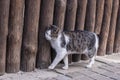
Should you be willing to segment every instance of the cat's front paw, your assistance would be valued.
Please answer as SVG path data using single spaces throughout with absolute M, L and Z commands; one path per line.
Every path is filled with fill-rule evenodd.
M 86 65 L 86 68 L 92 68 L 92 65 Z
M 62 69 L 67 70 L 68 68 L 68 66 L 64 66 L 63 68 L 62 66 Z
M 53 67 L 55 66 L 49 66 L 48 69 L 50 69 L 50 70 L 55 68 Z

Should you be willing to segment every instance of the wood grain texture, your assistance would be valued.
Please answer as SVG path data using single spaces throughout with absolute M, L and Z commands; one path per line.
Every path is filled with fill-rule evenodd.
M 10 0 L 0 0 L 0 75 L 3 75 L 5 72 L 5 68 L 6 64 L 5 66 L 6 62 L 6 48 L 7 42 L 6 44 L 7 40 L 8 30 L 8 25 L 9 11 Z
M 10 73 L 13 72 L 18 72 L 20 69 L 20 55 L 21 51 L 22 37 L 23 28 L 24 14 L 23 15 L 24 11 L 24 0 L 11 0 L 10 2 L 10 6 L 9 21 L 8 33 L 7 42 L 7 46 L 6 61 L 6 72 Z
M 96 12 L 95 25 L 94 31 L 96 34 L 100 34 L 100 33 L 102 22 L 104 10 L 104 4 L 105 0 L 96 0 Z
M 106 49 L 108 37 L 109 29 L 111 16 L 112 10 L 112 4 L 113 0 L 105 0 L 104 12 L 103 17 L 102 25 L 100 34 L 99 47 L 98 51 L 98 55 L 102 55 L 101 56 L 106 54 Z
M 85 30 L 89 31 L 94 32 L 95 21 L 96 11 L 96 0 L 88 0 L 87 7 L 86 15 L 85 24 Z
M 118 13 L 117 17 L 118 15 L 117 19 L 116 28 L 115 35 L 114 48 L 114 53 L 119 53 L 120 51 L 120 0 L 119 3 L 119 9 Z
M 39 39 L 38 43 L 38 47 L 37 60 L 37 66 L 36 64 L 37 68 L 42 68 L 40 69 L 44 68 L 47 68 L 51 62 L 51 53 L 50 46 L 48 42 L 45 38 L 45 35 L 44 37 L 46 27 L 50 26 L 53 22 L 54 7 L 54 0 L 42 0 L 41 3 L 41 10 L 40 14 L 39 29 L 39 37 L 38 41 Z
M 106 54 L 112 54 L 113 52 L 114 45 L 115 33 L 117 20 L 117 17 L 119 5 L 119 0 L 115 0 L 113 1 L 112 12 L 111 17 L 110 26 L 108 38 L 107 43 Z
M 21 59 L 21 70 L 24 71 L 33 71 L 35 69 L 36 57 L 37 52 L 38 40 L 38 30 L 39 20 L 40 4 L 40 0 L 26 0 L 25 3 L 25 15 L 24 22 L 23 37 L 22 44 Z

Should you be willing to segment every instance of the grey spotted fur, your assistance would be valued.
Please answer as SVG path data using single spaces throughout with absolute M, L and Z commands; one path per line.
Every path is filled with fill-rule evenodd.
M 90 58 L 94 56 L 96 54 L 94 54 L 96 49 L 95 46 L 96 39 L 95 38 L 95 34 L 91 32 L 86 31 L 82 31 L 80 30 L 78 31 L 63 31 L 63 33 L 61 39 L 61 46 L 64 47 L 66 46 L 67 50 L 67 51 L 76 52 L 80 52 L 77 54 L 86 54 L 87 53 L 82 53 L 86 50 L 84 49 L 88 49 L 88 51 L 88 55 L 85 55 Z M 64 35 L 66 35 L 70 37 L 70 40 L 68 44 L 66 44 L 65 40 Z

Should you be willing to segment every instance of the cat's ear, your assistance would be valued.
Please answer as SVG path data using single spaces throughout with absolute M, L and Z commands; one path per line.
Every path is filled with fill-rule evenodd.
M 56 31 L 57 33 L 61 33 L 62 31 L 60 27 L 56 26 L 57 27 Z
M 50 26 L 46 26 L 45 30 L 51 29 L 50 28 Z
M 55 25 L 51 25 L 51 27 L 55 28 L 56 30 L 60 30 L 60 28 L 59 27 Z
M 58 31 L 60 31 L 57 33 L 61 33 L 62 32 L 62 28 L 61 30 L 60 26 Z
M 56 29 L 56 33 L 61 33 L 62 32 L 61 28 L 55 25 L 49 25 L 52 27 Z
M 57 29 L 58 27 L 55 25 L 51 25 L 49 26 Z

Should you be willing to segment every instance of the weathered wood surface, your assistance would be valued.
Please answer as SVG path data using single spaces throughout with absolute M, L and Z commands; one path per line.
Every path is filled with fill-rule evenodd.
M 9 10 L 10 0 L 0 0 L 0 75 L 3 75 L 5 73 L 5 69 L 6 65 L 5 66 L 6 62 L 6 48 L 7 42 L 6 44 L 7 40 L 8 28 L 8 22 L 9 14 Z
M 102 25 L 100 34 L 100 38 L 99 42 L 100 40 L 99 44 L 98 55 L 102 55 L 101 56 L 106 54 L 106 49 L 108 37 L 109 29 L 111 16 L 112 10 L 112 4 L 113 0 L 105 0 L 105 4 L 103 18 Z
M 87 6 L 87 0 L 78 0 L 78 3 L 76 4 L 78 4 L 76 16 L 76 22 L 75 26 L 76 30 L 84 30 L 84 25 L 85 27 L 84 23 L 85 24 L 86 10 Z
M 39 29 L 39 33 L 38 46 L 37 61 L 37 66 L 36 64 L 37 68 L 48 68 L 48 67 L 51 62 L 51 53 L 50 46 L 47 40 L 46 40 L 44 35 L 46 27 L 50 26 L 53 22 L 53 17 L 54 3 L 55 0 L 42 0 L 41 3 L 41 10 L 40 14 Z
M 114 53 L 120 53 L 120 0 L 119 3 L 119 8 L 117 20 L 116 29 L 115 37 L 114 46 Z
M 104 1 L 106 0 L 96 0 L 96 12 L 95 25 L 94 32 L 98 34 L 100 34 L 100 33 L 102 22 L 104 10 Z
M 107 43 L 106 54 L 112 54 L 113 53 L 114 43 L 115 36 L 116 24 L 118 11 L 119 5 L 119 0 L 114 0 L 113 3 L 112 11 L 111 18 L 110 25 L 109 29 L 110 27 L 109 32 Z
M 23 28 L 24 14 L 23 15 L 24 11 L 24 0 L 16 0 L 18 1 L 14 0 L 10 0 L 10 6 L 9 21 L 8 33 L 7 42 L 7 46 L 6 61 L 6 72 L 10 73 L 11 72 L 18 72 L 20 69 L 20 55 L 21 51 L 22 37 Z
M 85 26 L 85 30 L 87 30 L 93 32 L 94 32 L 95 23 L 96 9 L 96 0 L 88 0 L 87 7 L 86 15 Z
M 38 30 L 39 20 L 40 0 L 26 0 L 25 3 L 25 17 L 24 21 L 25 19 L 24 23 L 23 36 L 22 48 L 21 55 L 21 70 L 24 71 L 33 71 L 35 69 L 36 57 L 37 52 L 38 40 Z
M 61 28 L 62 30 L 64 27 L 64 22 L 65 20 L 64 21 L 65 17 L 66 8 L 67 0 L 55 0 L 54 11 L 54 16 L 53 21 L 54 19 L 53 24 Z

